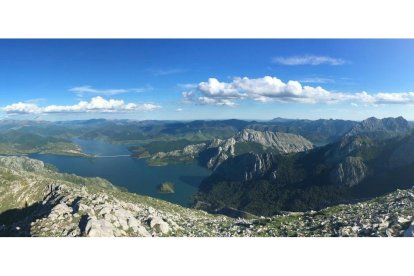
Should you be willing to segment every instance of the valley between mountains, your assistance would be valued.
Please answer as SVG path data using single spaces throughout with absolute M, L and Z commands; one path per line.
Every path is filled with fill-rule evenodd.
M 360 122 L 340 120 L 294 120 L 278 118 L 270 121 L 245 121 L 237 120 L 181 122 L 165 121 L 99 120 L 55 122 L 1 120 L 0 125 L 0 195 L 0 236 L 141 236 L 146 237 L 171 236 L 414 236 L 414 135 L 412 125 L 402 117 L 378 119 L 372 117 Z M 192 197 L 191 206 L 179 206 L 165 200 L 130 192 L 100 177 L 82 177 L 57 170 L 54 166 L 26 156 L 28 154 L 52 154 L 95 159 L 94 154 L 85 153 L 74 141 L 74 137 L 128 146 L 132 158 L 142 159 L 152 166 L 165 166 L 169 164 L 195 164 L 209 170 L 210 174 L 202 179 Z

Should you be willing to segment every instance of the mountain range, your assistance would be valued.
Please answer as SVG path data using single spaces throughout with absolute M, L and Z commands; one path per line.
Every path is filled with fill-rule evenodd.
M 377 196 L 390 192 L 398 188 L 410 188 L 414 180 L 414 175 L 411 171 L 414 165 L 413 150 L 412 146 L 414 137 L 407 122 L 401 118 L 387 118 L 381 120 L 370 118 L 356 125 L 336 142 L 307 151 L 283 155 L 276 153 L 249 153 L 229 158 L 214 170 L 211 176 L 205 179 L 201 185 L 198 198 L 207 210 L 215 210 L 229 207 L 259 214 L 272 215 L 282 210 L 301 211 L 312 209 L 318 209 L 348 201 Z
M 221 121 L 146 121 L 94 119 L 85 121 L 68 121 L 60 122 L 0 120 L 0 155 L 14 155 L 42 153 L 90 157 L 74 142 L 74 138 L 101 140 L 128 145 L 133 157 L 145 159 L 149 164 L 158 166 L 170 163 L 192 162 L 208 168 L 212 173 L 200 183 L 191 209 L 181 207 L 159 200 L 132 194 L 122 190 L 102 179 L 90 179 L 56 172 L 52 166 L 24 157 L 1 157 L 0 235 L 43 236 L 251 236 L 293 235 L 291 230 L 297 227 L 299 235 L 330 235 L 385 236 L 406 235 L 411 222 L 414 175 L 414 134 L 411 123 L 401 117 L 379 119 L 372 117 L 360 122 L 341 120 L 303 120 L 278 118 L 268 121 L 225 120 Z M 330 218 L 332 214 L 349 218 L 339 226 Z M 372 217 L 380 211 L 387 214 L 380 222 L 374 222 Z M 330 226 L 322 231 L 316 225 L 323 220 Z M 401 200 L 404 216 L 395 213 Z M 365 214 L 367 222 L 360 222 L 357 211 Z M 362 206 L 371 206 L 369 210 L 363 210 Z M 353 229 L 352 220 L 359 228 Z

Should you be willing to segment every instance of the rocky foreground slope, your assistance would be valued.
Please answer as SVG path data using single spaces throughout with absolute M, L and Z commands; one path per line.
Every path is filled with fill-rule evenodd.
M 400 190 L 385 196 L 370 201 L 349 205 L 341 205 L 316 212 L 296 213 L 286 213 L 271 217 L 256 217 L 249 219 L 235 219 L 220 215 L 214 215 L 198 210 L 181 207 L 167 202 L 122 191 L 103 179 L 95 178 L 85 178 L 56 172 L 40 161 L 22 157 L 0 157 L 0 236 L 9 236 L 140 236 L 144 237 L 159 236 L 364 236 L 414 236 L 413 216 L 414 212 L 414 189 Z

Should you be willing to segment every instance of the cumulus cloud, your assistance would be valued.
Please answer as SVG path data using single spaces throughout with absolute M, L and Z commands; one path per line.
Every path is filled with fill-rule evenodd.
M 338 95 L 333 96 L 330 92 L 320 87 L 303 86 L 297 81 L 289 81 L 286 83 L 275 77 L 266 76 L 262 78 L 252 79 L 245 77 L 243 78 L 235 77 L 231 83 L 221 82 L 214 78 L 210 78 L 207 82 L 201 82 L 198 86 L 198 91 L 202 94 L 198 99 L 201 104 L 212 104 L 234 106 L 235 104 L 234 100 L 252 99 L 257 101 L 266 102 L 272 100 L 302 102 L 333 101 L 338 100 Z
M 41 113 L 41 108 L 36 105 L 37 104 L 19 102 L 7 106 L 1 109 L 5 112 L 8 113 L 28 114 L 29 113 Z
M 319 86 L 316 87 L 304 85 L 297 81 L 292 80 L 285 82 L 275 77 L 265 76 L 266 77 L 253 79 L 245 77 L 241 78 L 237 77 L 230 82 L 221 82 L 215 78 L 211 78 L 204 82 L 200 82 L 196 90 L 182 93 L 184 103 L 195 103 L 203 105 L 210 105 L 233 106 L 237 105 L 237 101 L 248 99 L 263 102 L 277 101 L 282 102 L 309 103 L 335 103 L 349 101 L 354 103 L 377 104 L 414 104 L 414 92 L 394 93 L 382 93 L 370 94 L 366 92 L 351 93 L 335 92 L 329 91 Z
M 143 92 L 150 89 L 150 87 L 149 86 L 140 88 L 120 89 L 98 89 L 91 87 L 93 86 L 84 85 L 86 86 L 81 86 L 70 88 L 69 91 L 74 93 L 78 95 L 78 96 L 82 96 L 86 94 L 94 94 L 99 95 L 110 96 L 127 93 L 134 92 Z
M 115 112 L 147 111 L 152 111 L 156 109 L 161 108 L 161 106 L 155 104 L 149 103 L 144 103 L 140 104 L 136 103 L 126 103 L 122 100 L 111 99 L 107 100 L 99 96 L 94 97 L 89 101 L 81 101 L 74 105 L 50 105 L 42 107 L 32 103 L 26 103 L 20 102 L 9 105 L 0 109 L 3 111 L 10 114 L 31 114 L 54 113 L 71 113 L 94 112 L 100 113 Z
M 332 66 L 342 65 L 346 63 L 346 61 L 344 60 L 339 58 L 335 58 L 327 56 L 305 55 L 304 56 L 300 56 L 278 57 L 274 57 L 272 60 L 273 63 L 285 65 L 334 65 Z

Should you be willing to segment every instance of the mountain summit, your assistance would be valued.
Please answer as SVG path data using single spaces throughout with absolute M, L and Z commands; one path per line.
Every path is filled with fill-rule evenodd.
M 408 132 L 410 128 L 407 120 L 400 116 L 401 117 L 392 118 L 392 117 L 380 119 L 373 117 L 368 118 L 353 127 L 347 134 L 349 136 L 361 135 L 365 135 L 374 138 L 388 138 L 397 136 Z

